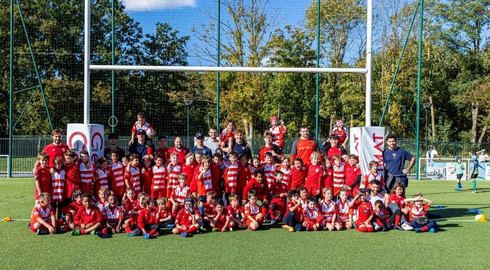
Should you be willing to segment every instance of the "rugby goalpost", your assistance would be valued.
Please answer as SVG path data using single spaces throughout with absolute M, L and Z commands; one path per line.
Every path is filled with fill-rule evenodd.
M 361 159 L 377 160 L 380 165 L 382 165 L 382 158 L 379 152 L 384 146 L 384 128 L 376 127 L 370 131 L 371 123 L 371 95 L 372 49 L 372 38 L 373 0 L 367 0 L 366 35 L 366 66 L 363 68 L 321 68 L 319 64 L 320 32 L 320 0 L 317 0 L 317 35 L 316 39 L 317 45 L 317 60 L 315 68 L 292 68 L 270 67 L 221 67 L 219 61 L 220 40 L 219 36 L 220 26 L 220 1 L 218 0 L 218 44 L 217 55 L 218 61 L 217 66 L 212 67 L 208 66 L 148 66 L 126 65 L 92 65 L 90 61 L 90 18 L 91 4 L 90 0 L 85 0 L 84 19 L 84 124 L 68 124 L 68 146 L 72 145 L 72 139 L 75 133 L 83 136 L 82 141 L 78 140 L 79 144 L 83 141 L 82 145 L 87 148 L 93 161 L 102 154 L 102 146 L 98 152 L 99 145 L 93 146 L 93 139 L 87 139 L 93 137 L 96 132 L 98 135 L 101 129 L 103 133 L 103 125 L 90 125 L 90 74 L 91 70 L 124 71 L 151 71 L 184 72 L 188 71 L 193 72 L 218 72 L 217 78 L 218 82 L 217 95 L 218 102 L 217 111 L 217 125 L 219 125 L 219 72 L 244 72 L 277 73 L 317 73 L 316 100 L 316 125 L 315 138 L 318 139 L 319 109 L 319 73 L 345 73 L 364 74 L 366 79 L 365 94 L 365 127 L 359 133 L 361 140 L 359 145 L 366 151 L 359 151 Z M 376 137 L 374 129 L 378 132 L 378 137 L 382 129 L 381 144 L 368 142 Z M 362 147 L 364 139 L 367 142 Z M 363 165 L 363 171 L 367 169 Z M 367 164 L 369 161 L 362 163 Z

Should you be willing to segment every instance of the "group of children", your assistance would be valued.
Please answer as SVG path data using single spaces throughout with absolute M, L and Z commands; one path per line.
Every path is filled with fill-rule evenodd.
M 371 189 L 381 189 L 383 194 L 389 191 L 385 186 L 382 175 L 378 171 L 378 162 L 372 161 L 369 165 L 369 172 L 362 176 L 356 155 L 339 155 L 343 152 L 329 151 L 323 153 L 314 151 L 306 164 L 301 158 L 294 158 L 292 167 L 289 158 L 268 152 L 263 153 L 263 161 L 256 157 L 249 160 L 245 154 L 229 153 L 227 159 L 217 152 L 210 158 L 199 153 L 186 155 L 184 164 L 179 162 L 177 153 L 170 154 L 168 158 L 158 154 L 154 156 L 144 155 L 140 165 L 140 157 L 136 154 L 120 157 L 117 150 L 111 151 L 111 161 L 102 156 L 96 163 L 90 162 L 87 150 L 82 150 L 79 156 L 71 150 L 67 150 L 62 157 L 56 157 L 51 169 L 48 165 L 49 156 L 45 153 L 39 154 L 35 169 L 35 206 L 32 213 L 30 227 L 32 231 L 41 234 L 71 231 L 72 235 L 94 234 L 105 238 L 115 233 L 126 232 L 129 236 L 140 235 L 150 238 L 160 235 L 166 228 L 185 237 L 200 231 L 230 231 L 247 228 L 253 231 L 261 228 L 266 221 L 273 225 L 282 222 L 288 231 L 299 231 L 338 230 L 354 228 L 361 232 L 386 231 L 394 228 L 421 231 L 439 231 L 436 223 L 427 219 L 427 211 L 431 202 L 419 194 L 409 199 L 405 198 L 403 185 L 395 185 L 390 196 L 377 200 L 370 197 Z M 278 119 L 274 119 L 277 127 L 270 130 L 275 132 L 274 138 L 282 140 L 285 128 L 277 128 Z M 336 135 L 330 135 L 330 150 L 336 147 Z M 227 135 L 234 132 L 228 129 Z

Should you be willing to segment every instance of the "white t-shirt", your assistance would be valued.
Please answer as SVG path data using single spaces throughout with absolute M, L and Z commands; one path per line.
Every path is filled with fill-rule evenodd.
M 438 154 L 436 150 L 434 149 L 432 150 L 428 150 L 426 153 L 427 163 L 433 163 L 434 161 L 435 156 L 439 155 Z
M 219 147 L 219 140 L 220 139 L 216 138 L 216 141 L 214 141 L 209 137 L 205 137 L 203 145 L 211 149 L 213 155 L 215 152 Z

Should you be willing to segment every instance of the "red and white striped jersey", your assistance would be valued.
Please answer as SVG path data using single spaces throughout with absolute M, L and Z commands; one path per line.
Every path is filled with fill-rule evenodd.
M 374 174 L 370 172 L 368 174 L 363 177 L 363 181 L 361 181 L 360 188 L 368 188 L 370 183 L 374 180 L 376 180 L 380 182 L 380 183 L 384 183 L 383 176 L 379 173 Z
M 108 207 L 106 209 L 106 217 L 109 224 L 111 224 L 111 226 L 117 225 L 117 224 L 119 220 L 124 218 L 123 211 L 121 206 L 115 206 L 114 208 Z
M 281 166 L 280 169 L 280 170 L 283 174 L 283 177 L 282 184 L 284 184 L 289 188 L 291 184 L 292 171 L 291 168 L 285 168 Z
M 288 129 L 281 125 L 279 125 L 275 127 L 271 127 L 269 130 L 272 134 L 273 138 L 273 142 L 272 143 L 280 147 L 283 147 L 284 145 L 284 134 L 288 131 L 286 130 Z
M 212 174 L 210 169 L 208 169 L 204 174 L 202 179 L 206 192 L 206 193 L 213 190 L 212 181 Z
M 108 208 L 109 208 L 109 204 L 108 201 L 102 202 L 100 200 L 96 202 L 95 206 L 97 207 L 104 218 L 106 217 Z
M 275 175 L 274 177 L 275 169 L 275 165 L 272 163 L 269 164 L 265 163 L 263 165 L 264 175 L 267 181 L 268 187 L 269 189 L 275 182 Z
M 109 180 L 108 180 L 110 172 L 108 171 L 110 170 L 105 170 L 97 169 L 95 174 L 96 178 L 96 189 L 98 190 L 102 188 L 110 189 L 109 188 Z
M 301 197 L 299 198 L 298 199 L 298 200 L 301 204 L 302 209 L 307 209 L 307 203 L 306 199 L 302 199 Z
M 161 166 L 154 165 L 152 169 L 153 173 L 152 183 L 151 188 L 151 190 L 161 190 L 165 189 L 165 185 L 166 171 L 165 165 L 161 165 Z
M 134 188 L 136 193 L 139 193 L 141 190 L 140 171 L 139 167 L 136 167 L 130 166 L 128 170 L 127 168 L 127 177 L 126 177 L 129 181 L 132 188 Z
M 182 187 L 179 184 L 173 191 L 171 195 L 171 198 L 175 199 L 173 200 L 179 203 L 184 203 L 185 197 L 186 199 L 189 195 L 190 197 L 190 189 L 188 186 Z
M 31 217 L 31 225 L 32 225 L 38 222 L 37 219 L 40 218 L 44 221 L 46 222 L 50 222 L 51 221 L 51 217 L 54 218 L 54 212 L 52 207 L 50 206 L 52 205 L 47 205 L 45 208 L 40 205 L 40 204 L 36 204 L 32 211 Z
M 80 179 L 82 183 L 93 183 L 94 181 L 94 174 L 95 168 L 93 163 L 89 161 L 90 162 L 85 163 L 81 162 L 79 166 L 80 175 Z
M 133 126 L 132 129 L 132 133 L 138 133 L 136 132 L 140 129 L 143 129 L 146 133 L 147 135 L 151 137 L 151 136 L 155 135 L 155 131 L 152 125 L 147 122 L 146 122 L 142 125 L 138 122 L 140 121 L 136 121 Z
M 305 210 L 303 210 L 302 220 L 317 221 L 319 220 L 320 216 L 317 208 L 315 207 L 314 209 L 310 209 L 308 208 Z
M 320 202 L 318 207 L 322 216 L 324 219 L 324 221 L 331 222 L 334 214 L 336 214 L 337 210 L 337 207 L 334 201 L 330 200 L 329 202 L 322 201 Z
M 255 204 L 253 205 L 249 203 L 247 203 L 244 207 L 244 212 L 246 217 L 250 216 L 254 217 L 258 214 L 260 213 L 260 208 L 259 206 Z
M 420 207 L 415 206 L 414 204 L 408 203 L 407 203 L 410 210 L 409 215 L 410 213 L 410 220 L 412 220 L 416 218 L 419 218 L 423 216 L 427 216 L 427 209 L 431 208 L 430 207 L 430 204 L 427 203 Z
M 226 191 L 229 192 L 236 192 L 235 190 L 237 185 L 237 181 L 238 171 L 239 167 L 237 163 L 232 164 L 228 163 L 225 163 L 225 168 L 224 175 L 226 186 Z
M 66 173 L 64 169 L 61 169 L 59 172 L 55 170 L 51 175 L 52 177 L 52 201 L 55 202 L 62 202 L 64 199 L 65 188 L 66 180 Z
M 343 202 L 340 200 L 339 199 L 336 203 L 337 205 L 337 209 L 339 217 L 339 221 L 344 222 L 349 221 L 350 208 L 349 205 L 350 200 L 345 200 L 347 201 Z
M 174 165 L 171 163 L 169 163 L 167 169 L 167 190 L 171 191 L 172 190 L 176 188 L 179 185 L 178 180 L 178 175 L 182 172 L 182 168 L 180 164 L 178 163 Z M 189 178 L 188 181 L 190 180 Z
M 111 165 L 112 175 L 114 179 L 113 180 L 114 185 L 115 183 L 115 187 L 111 187 L 114 189 L 116 187 L 124 186 L 124 168 L 121 161 L 120 163 L 119 161 L 115 163 L 112 163 Z
M 342 163 L 338 166 L 334 164 L 332 165 L 333 169 L 333 184 L 334 188 L 342 188 L 342 187 L 344 183 L 345 176 L 344 169 L 344 164 Z

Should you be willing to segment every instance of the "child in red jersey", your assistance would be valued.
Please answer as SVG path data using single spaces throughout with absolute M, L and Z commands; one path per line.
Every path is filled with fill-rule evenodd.
M 165 198 L 159 198 L 156 200 L 157 206 L 157 217 L 159 224 L 161 228 L 173 228 L 174 226 L 173 221 L 173 217 L 172 213 L 167 207 L 167 199 Z
M 121 206 L 118 206 L 117 196 L 116 198 L 115 194 L 111 194 L 110 196 L 109 194 L 107 201 L 108 201 L 108 205 L 106 209 L 106 229 L 102 231 L 107 234 L 111 234 L 120 233 L 122 230 L 122 228 L 124 220 L 124 212 Z
M 42 193 L 46 193 L 51 194 L 52 185 L 51 181 L 52 177 L 51 174 L 49 166 L 48 168 L 49 156 L 43 152 L 38 155 L 38 161 L 41 165 L 33 170 L 35 170 L 35 204 L 38 205 L 39 203 L 39 195 Z
M 352 212 L 350 206 L 350 202 L 348 199 L 347 192 L 344 188 L 339 191 L 339 200 L 335 203 L 337 204 L 338 218 L 339 228 L 336 229 L 341 230 L 342 228 L 351 229 L 353 224 L 352 219 Z M 358 193 L 359 195 L 359 190 Z
M 214 191 L 210 191 L 209 193 L 208 191 L 206 198 L 206 202 L 202 205 L 202 209 L 200 205 L 198 210 L 202 211 L 203 222 L 204 222 L 205 227 L 209 228 L 209 226 L 211 222 L 215 217 L 216 216 L 215 201 L 217 199 L 215 194 Z
M 180 210 L 176 217 L 175 222 L 175 228 L 171 231 L 175 234 L 179 234 L 183 237 L 191 236 L 195 232 L 200 228 L 199 224 L 201 219 L 199 212 L 195 211 L 194 204 L 194 199 L 191 197 L 187 197 L 184 202 L 184 208 Z
M 430 220 L 427 216 L 427 210 L 431 207 L 432 201 L 428 199 L 423 197 L 424 196 L 420 193 L 413 195 L 413 198 L 405 199 L 405 203 L 406 203 L 410 211 L 410 226 L 414 228 L 416 233 L 422 232 L 426 232 L 428 231 L 432 233 L 439 231 L 439 227 L 434 220 Z
M 293 167 L 291 170 L 291 184 L 290 189 L 296 189 L 304 186 L 307 172 L 306 168 L 303 164 L 303 160 L 299 158 L 295 158 L 293 162 Z
M 222 196 L 221 183 L 222 176 L 222 172 L 220 164 L 221 159 L 221 155 L 217 153 L 214 153 L 212 157 L 211 170 L 212 178 L 212 182 L 213 192 L 214 190 L 219 198 L 223 197 Z
M 57 217 L 61 217 L 61 209 L 64 204 L 66 199 L 65 196 L 66 176 L 66 172 L 63 167 L 63 161 L 61 156 L 57 156 L 53 163 L 54 167 L 51 170 L 52 194 L 52 201 L 55 206 L 55 210 L 57 213 Z
M 168 165 L 167 166 L 167 185 L 166 183 L 167 198 L 170 198 L 173 191 L 179 184 L 178 181 L 178 177 L 181 172 L 182 174 L 182 168 L 179 162 L 178 161 L 178 154 L 176 153 L 171 153 L 170 156 L 170 161 Z M 186 179 L 186 181 L 190 181 L 192 179 Z
M 69 199 L 72 197 L 72 192 L 80 188 L 80 173 L 79 168 L 75 161 L 77 157 L 77 156 L 75 152 L 71 150 L 67 150 L 64 154 L 65 158 L 65 162 L 64 167 L 66 174 L 66 198 Z
M 237 191 L 237 186 L 238 172 L 239 166 L 237 162 L 238 160 L 238 154 L 235 152 L 231 152 L 228 158 L 229 162 L 225 163 L 224 162 L 225 168 L 223 174 L 225 182 L 225 192 L 227 198 L 231 193 L 236 193 Z
M 234 226 L 241 229 L 246 228 L 245 219 L 243 208 L 239 204 L 238 196 L 235 194 L 230 194 L 229 199 L 228 197 L 229 203 L 227 210 L 228 215 L 230 218 L 230 231 L 232 231 Z
M 307 197 L 307 208 L 303 210 L 302 219 L 302 227 L 307 231 L 317 231 L 320 229 L 320 225 L 322 222 L 322 216 L 316 206 L 316 201 L 317 201 L 316 197 L 310 195 L 310 196 Z
M 275 179 L 274 174 L 276 166 L 275 165 L 273 162 L 272 156 L 271 152 L 266 152 L 265 155 L 265 159 L 263 164 L 262 165 L 265 177 L 268 187 L 269 189 L 275 183 Z
M 126 169 L 125 178 L 125 182 L 127 189 L 129 188 L 133 188 L 137 196 L 141 191 L 141 177 L 139 159 L 138 154 L 131 154 L 129 158 L 129 163 L 127 168 Z
M 210 158 L 204 157 L 201 162 L 201 164 L 198 175 L 196 176 L 197 180 L 197 187 L 198 195 L 201 202 L 201 197 L 205 197 L 207 193 L 213 191 L 212 182 L 212 172 L 210 168 L 211 164 Z
M 244 206 L 245 222 L 248 228 L 252 231 L 254 231 L 258 229 L 262 224 L 264 217 L 261 210 L 261 207 L 257 205 L 257 195 L 255 191 L 251 190 L 247 192 L 248 203 Z
M 320 163 L 320 153 L 316 151 L 315 151 L 310 155 L 310 159 L 311 163 L 307 165 L 307 173 L 305 181 L 305 187 L 307 188 L 308 194 L 314 196 L 318 196 L 320 193 L 323 177 L 323 169 Z
M 155 156 L 155 157 L 159 155 L 163 157 L 164 161 L 163 164 L 166 164 L 170 158 L 169 151 L 169 150 L 166 146 L 167 137 L 165 136 L 159 136 L 158 138 L 159 148 L 155 150 L 154 154 Z M 156 162 L 156 159 L 155 160 Z
M 255 195 L 259 201 L 260 199 L 262 204 L 263 205 L 268 203 L 268 201 L 269 191 L 265 180 L 264 171 L 261 169 L 257 169 L 254 173 L 254 178 L 249 181 L 245 187 L 243 191 L 243 196 L 242 205 L 245 205 L 248 201 L 244 198 L 248 198 L 248 193 L 251 189 L 255 191 Z M 263 216 L 265 216 L 267 212 L 263 212 Z
M 299 194 L 298 190 L 294 189 L 288 192 L 288 200 L 286 208 L 286 212 L 284 220 L 284 224 L 282 227 L 289 230 L 290 232 L 294 232 L 295 230 L 299 231 L 302 229 L 301 220 L 302 213 L 303 209 L 301 204 L 299 200 Z
M 306 201 L 308 194 L 307 189 L 305 187 L 301 187 L 298 189 L 299 195 L 299 201 L 301 204 L 303 210 L 305 210 L 307 207 L 307 199 Z
M 346 152 L 345 148 L 340 145 L 339 144 L 339 140 L 337 136 L 333 134 L 328 137 L 326 142 L 322 145 L 323 155 L 326 157 L 330 157 L 328 158 L 333 159 L 333 156 L 338 155 L 340 156 L 347 155 L 347 150 Z
M 182 173 L 185 173 L 187 176 L 187 181 L 186 185 L 190 186 L 191 184 L 191 182 L 194 176 L 195 160 L 194 154 L 190 153 L 187 153 L 184 158 L 185 162 L 185 163 L 181 165 Z
M 349 130 L 345 126 L 342 119 L 338 117 L 336 118 L 335 119 L 335 126 L 332 131 L 331 130 L 332 135 L 336 135 L 338 139 L 338 143 L 344 148 L 346 147 L 347 142 L 349 139 Z
M 106 237 L 106 235 L 99 232 L 103 226 L 103 221 L 102 216 L 98 208 L 93 205 L 92 196 L 89 194 L 82 194 L 82 203 L 85 207 L 83 209 L 79 209 L 74 219 L 75 228 L 71 233 L 73 236 L 89 234 L 93 234 L 97 235 L 101 237 Z
M 133 231 L 129 233 L 128 232 L 128 236 L 136 236 L 142 234 L 146 240 L 156 236 L 160 236 L 160 227 L 157 216 L 156 211 L 150 204 L 150 197 L 145 196 L 140 199 L 140 205 L 141 209 L 139 212 L 138 217 L 137 228 Z
M 219 141 L 220 141 L 220 148 L 224 150 L 226 152 L 231 152 L 233 148 L 234 134 L 235 129 L 234 126 L 234 121 L 232 120 L 228 120 L 227 122 L 227 126 L 226 128 L 222 130 Z
M 332 194 L 333 192 L 333 170 L 331 160 L 327 157 L 326 156 L 324 164 L 325 168 L 324 179 L 324 188 L 328 188 L 332 189 Z
M 390 215 L 390 213 L 386 208 L 383 201 L 378 199 L 375 203 L 374 208 L 374 216 L 373 220 L 374 230 L 377 231 L 387 231 L 392 229 L 395 221 L 396 216 L 394 215 Z
M 176 216 L 180 209 L 184 208 L 184 202 L 185 198 L 189 197 L 191 193 L 190 192 L 190 188 L 186 185 L 187 179 L 187 175 L 182 173 L 178 175 L 178 180 L 179 184 L 172 192 L 171 197 L 170 195 L 170 200 L 172 207 L 172 212 L 173 216 Z
M 101 188 L 98 193 L 98 200 L 95 204 L 95 205 L 99 210 L 101 214 L 104 221 L 105 221 L 107 213 L 107 209 L 109 205 L 108 201 L 109 191 L 108 189 L 102 188 Z
M 282 183 L 286 185 L 288 191 L 289 191 L 291 186 L 291 182 L 292 172 L 289 158 L 287 157 L 282 157 L 280 166 L 277 170 L 281 171 L 283 174 L 283 176 Z
M 340 191 L 343 187 L 345 182 L 345 168 L 341 156 L 337 155 L 336 155 L 334 156 L 333 157 L 333 163 L 332 167 L 333 171 L 333 190 L 334 196 L 338 196 L 338 195 Z
M 138 216 L 140 206 L 139 205 L 139 200 L 136 195 L 134 188 L 128 188 L 125 193 L 123 197 L 122 204 L 123 209 L 125 213 L 125 221 L 123 225 L 123 227 L 127 233 L 129 233 L 135 225 L 137 221 L 137 214 Z
M 152 166 L 152 158 L 148 155 L 144 155 L 142 158 L 143 165 L 141 171 L 140 180 L 141 178 L 141 190 L 148 194 L 151 194 L 151 186 L 153 177 Z
M 378 170 L 378 162 L 377 162 L 373 160 L 369 162 L 369 172 L 364 176 L 360 185 L 360 188 L 365 188 L 369 192 L 370 192 L 369 187 L 370 183 L 374 180 L 376 180 L 380 182 L 380 188 L 384 191 L 386 191 L 386 189 L 383 176 Z
M 247 156 L 246 154 L 241 154 L 238 159 L 239 160 L 239 164 L 237 178 L 237 193 L 233 193 L 238 195 L 243 193 L 243 190 L 246 185 L 251 178 L 250 175 L 250 168 L 248 163 Z
M 363 189 L 359 189 L 357 194 L 354 198 L 348 205 L 353 209 L 357 209 L 357 213 L 356 228 L 359 232 L 373 232 L 374 230 L 372 225 L 372 221 L 374 217 L 374 214 L 371 202 L 366 200 L 366 191 Z
M 341 228 L 340 224 L 337 221 L 337 204 L 333 200 L 333 192 L 331 188 L 325 188 L 322 190 L 323 200 L 319 203 L 318 208 L 322 217 L 322 221 L 320 224 L 323 229 L 331 231 L 335 229 L 340 230 Z
M 38 196 L 37 203 L 32 210 L 30 226 L 31 231 L 36 233 L 39 235 L 50 233 L 55 234 L 57 230 L 57 222 L 55 216 L 54 210 L 51 206 L 51 197 L 49 193 L 45 192 L 41 192 Z
M 265 132 L 264 133 L 264 142 L 265 144 L 261 149 L 259 153 L 259 158 L 261 162 L 265 162 L 265 154 L 269 152 L 270 153 L 272 154 L 272 161 L 275 163 L 280 162 L 283 156 L 281 149 L 278 145 L 273 144 L 273 138 L 272 134 L 268 131 L 267 131 Z
M 271 186 L 270 193 L 271 200 L 269 212 L 270 221 L 272 225 L 282 220 L 284 216 L 285 208 L 287 193 L 288 192 L 287 187 L 283 182 L 283 173 L 280 171 L 275 171 L 275 178 L 276 182 Z
M 96 169 L 94 163 L 90 161 L 89 152 L 85 149 L 80 152 L 80 161 L 79 165 L 80 175 L 81 182 L 80 187 L 83 193 L 85 193 L 93 195 L 94 193 L 94 174 Z
M 111 172 L 110 171 L 108 167 L 108 162 L 106 158 L 102 157 L 97 160 L 98 168 L 95 172 L 95 190 L 96 194 L 98 194 L 100 189 L 104 188 L 105 189 L 109 190 L 109 186 L 110 178 L 112 178 Z
M 151 195 L 151 199 L 155 199 L 166 196 L 165 184 L 166 178 L 166 168 L 164 164 L 164 157 L 161 155 L 157 155 L 155 159 L 155 164 L 152 168 L 152 172 Z
M 345 179 L 343 188 L 345 188 L 348 192 L 348 196 L 354 197 L 353 196 L 357 195 L 357 191 L 359 188 L 359 184 L 361 180 L 361 171 L 360 167 L 358 163 L 358 156 L 352 154 L 348 156 L 348 161 L 344 168 Z
M 227 210 L 224 206 L 224 204 L 223 200 L 219 199 L 217 199 L 215 203 L 215 207 L 216 215 L 210 222 L 210 226 L 212 227 L 212 231 L 214 232 L 219 231 L 224 232 L 229 228 L 231 228 L 230 216 L 228 215 Z
M 141 112 L 139 112 L 137 116 L 137 120 L 134 124 L 131 131 L 131 139 L 128 144 L 133 144 L 137 134 L 137 131 L 141 129 L 145 131 L 149 139 L 151 139 L 155 134 L 156 133 L 154 128 L 153 127 L 150 123 L 146 122 L 146 117 L 145 113 Z
M 406 197 L 405 196 L 405 188 L 402 183 L 396 182 L 393 186 L 390 195 L 388 199 L 388 207 L 392 214 L 395 218 L 393 224 L 396 228 L 401 230 L 400 224 L 407 229 L 409 213 L 410 211 L 405 202 Z
M 61 209 L 62 214 L 64 214 L 65 218 L 64 217 L 65 223 L 72 229 L 76 228 L 73 222 L 74 217 L 80 208 L 83 208 L 82 199 L 81 197 L 83 193 L 82 193 L 80 189 L 79 189 L 72 191 L 72 199 L 73 201 L 69 204 L 65 206 Z
M 276 115 L 274 115 L 270 117 L 271 126 L 269 130 L 270 134 L 271 132 L 273 136 L 273 144 L 278 146 L 280 151 L 281 151 L 284 146 L 284 134 L 287 133 L 287 128 L 283 120 L 280 120 L 280 125 L 278 125 L 279 119 Z

